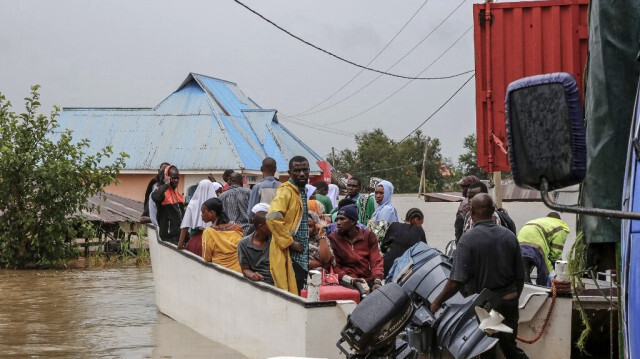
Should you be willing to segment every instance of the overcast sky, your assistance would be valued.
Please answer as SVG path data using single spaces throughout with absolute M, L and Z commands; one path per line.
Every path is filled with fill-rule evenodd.
M 234 82 L 261 107 L 278 109 L 280 121 L 321 155 L 329 154 L 332 149 L 356 148 L 352 133 L 380 128 L 394 140 L 401 140 L 448 99 L 472 74 L 444 80 L 415 80 L 384 102 L 354 118 L 348 119 L 377 104 L 406 84 L 408 80 L 384 76 L 341 103 L 333 106 L 377 77 L 376 73 L 365 71 L 326 103 L 316 106 L 354 77 L 360 70 L 303 44 L 275 28 L 231 0 L 136 1 L 132 0 L 1 0 L 0 5 L 0 91 L 13 102 L 15 111 L 23 110 L 22 101 L 32 84 L 41 84 L 43 112 L 48 113 L 53 103 L 62 107 L 153 107 L 175 90 L 190 71 Z M 300 37 L 354 62 L 366 65 L 380 52 L 425 2 L 421 0 L 389 1 L 369 0 L 313 1 L 293 0 L 271 1 L 243 0 L 246 4 Z M 474 69 L 473 30 L 469 31 L 449 51 L 444 52 L 473 24 L 472 1 L 448 0 L 429 0 L 402 32 L 369 67 L 386 70 L 425 38 L 447 15 L 452 15 L 409 55 L 388 72 L 416 76 L 444 53 L 442 57 L 422 73 L 422 77 L 446 76 Z M 475 83 L 472 79 L 443 109 L 421 128 L 425 134 L 441 139 L 443 154 L 457 163 L 464 136 L 475 132 Z M 337 129 L 340 134 L 311 129 L 302 120 L 327 129 Z M 315 106 L 316 114 L 302 113 Z M 300 114 L 297 119 L 286 116 Z

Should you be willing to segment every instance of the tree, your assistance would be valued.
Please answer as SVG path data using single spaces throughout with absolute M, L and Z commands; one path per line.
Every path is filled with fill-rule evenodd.
M 426 180 L 427 188 L 432 191 L 441 190 L 445 183 L 442 168 L 445 162 L 440 152 L 440 141 L 436 138 L 428 138 L 419 131 L 404 141 L 397 142 L 387 137 L 381 129 L 375 129 L 371 131 L 356 135 L 355 140 L 358 146 L 355 151 L 347 149 L 339 152 L 336 156 L 336 162 L 334 167 L 343 172 L 358 176 L 364 184 L 368 183 L 370 177 L 377 177 L 391 181 L 397 193 L 417 191 L 421 175 L 423 158 L 426 145 L 428 155 L 426 166 Z
M 90 142 L 85 139 L 74 141 L 70 130 L 60 131 L 57 119 L 60 111 L 56 106 L 49 117 L 35 112 L 40 107 L 38 85 L 31 87 L 31 96 L 26 98 L 26 112 L 21 114 L 11 113 L 11 103 L 0 93 L 0 262 L 4 267 L 19 268 L 27 266 L 48 267 L 64 264 L 69 259 L 78 255 L 72 241 L 78 233 L 91 228 L 80 213 L 89 209 L 87 199 L 94 195 L 102 193 L 105 186 L 115 181 L 127 155 L 123 152 L 109 165 L 101 166 L 101 162 L 113 154 L 111 146 L 99 150 L 94 154 L 86 154 Z
M 475 134 L 472 134 L 465 137 L 463 141 L 463 146 L 467 151 L 458 157 L 459 171 L 461 172 L 461 176 L 475 175 L 481 179 L 488 179 L 488 174 L 482 171 L 482 170 L 477 164 L 477 140 Z

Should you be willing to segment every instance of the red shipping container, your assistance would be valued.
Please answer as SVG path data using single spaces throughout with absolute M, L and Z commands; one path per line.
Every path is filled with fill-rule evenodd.
M 506 149 L 505 112 L 505 99 L 506 89 L 509 83 L 520 78 L 539 74 L 557 72 L 567 72 L 573 74 L 579 86 L 581 96 L 583 96 L 582 86 L 587 54 L 588 40 L 587 13 L 589 0 L 555 0 L 549 1 L 494 3 L 475 4 L 473 7 L 475 60 L 477 153 L 478 164 L 485 172 L 504 171 L 510 170 Z

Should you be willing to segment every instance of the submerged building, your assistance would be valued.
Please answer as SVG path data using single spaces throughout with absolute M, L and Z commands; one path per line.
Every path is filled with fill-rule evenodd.
M 73 130 L 74 140 L 89 139 L 93 148 L 98 149 L 110 145 L 115 153 L 127 152 L 126 167 L 119 176 L 120 183 L 106 187 L 106 192 L 142 201 L 146 187 L 162 162 L 167 162 L 177 166 L 181 173 L 180 192 L 195 185 L 211 172 L 222 183 L 222 174 L 227 168 L 243 173 L 249 185 L 260 181 L 262 177 L 260 170 L 262 160 L 267 156 L 276 159 L 278 172 L 286 177 L 289 159 L 299 154 L 309 159 L 312 178 L 331 181 L 330 165 L 279 122 L 276 110 L 262 108 L 243 93 L 235 83 L 198 74 L 190 73 L 177 90 L 153 108 L 63 108 L 59 120 L 60 128 Z

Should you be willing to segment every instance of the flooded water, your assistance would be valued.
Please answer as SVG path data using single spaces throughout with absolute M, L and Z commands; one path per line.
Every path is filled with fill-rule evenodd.
M 0 271 L 0 357 L 5 358 L 244 358 L 240 354 L 218 343 L 211 341 L 181 324 L 159 313 L 155 305 L 153 277 L 150 267 L 129 267 L 114 269 L 47 271 Z

